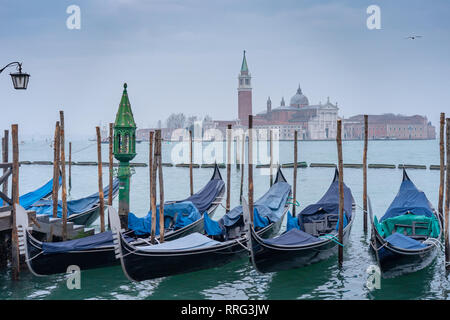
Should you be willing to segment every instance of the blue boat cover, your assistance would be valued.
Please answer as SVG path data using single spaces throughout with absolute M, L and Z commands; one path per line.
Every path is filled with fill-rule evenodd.
M 322 240 L 316 237 L 315 237 L 310 234 L 295 228 L 293 228 L 281 235 L 275 238 L 269 239 L 263 239 L 264 242 L 268 244 L 279 245 L 300 245 L 312 243 L 317 242 Z
M 255 227 L 259 228 L 263 228 L 267 226 L 270 223 L 268 218 L 260 215 L 259 212 L 258 207 L 254 207 L 253 223 Z M 260 207 L 259 209 L 261 209 L 262 206 L 258 206 Z
M 216 198 L 224 187 L 225 183 L 222 179 L 212 179 L 199 191 L 191 196 L 184 200 L 178 201 L 179 202 L 184 202 L 189 201 L 193 203 L 197 208 L 199 212 L 203 212 L 209 208 L 211 204 Z
M 209 235 L 213 236 L 217 236 L 223 234 L 225 230 L 219 223 L 220 222 L 211 219 L 208 215 L 209 214 L 204 213 L 203 215 L 204 219 L 204 226 L 205 232 Z
M 75 214 L 82 213 L 87 211 L 92 208 L 99 203 L 99 196 L 98 192 L 87 197 L 75 200 L 67 201 L 67 216 L 70 217 L 70 215 Z M 42 214 L 49 215 L 53 214 L 53 200 L 41 200 L 34 203 L 30 209 L 36 211 L 36 214 L 40 215 Z M 118 192 L 119 187 L 119 180 L 114 178 L 113 185 L 113 194 Z M 58 204 L 57 216 L 60 218 L 62 217 L 62 201 L 59 199 Z M 109 185 L 103 189 L 105 202 L 107 200 L 107 196 L 109 191 Z
M 138 248 L 141 250 L 147 251 L 166 250 L 183 250 L 203 248 L 212 246 L 222 243 L 212 239 L 197 232 L 171 241 L 168 241 L 157 245 L 141 246 Z
M 418 241 L 402 234 L 397 232 L 396 232 L 386 238 L 385 240 L 390 244 L 396 247 L 398 247 L 404 249 L 421 249 L 426 248 L 426 245 L 425 245 Z
M 284 206 L 291 190 L 291 186 L 286 182 L 277 182 L 259 199 L 254 203 L 254 208 L 256 208 L 260 216 L 266 218 L 271 222 L 276 222 L 282 217 L 284 210 Z M 237 206 L 223 216 L 223 224 L 227 227 L 233 226 L 236 222 L 237 223 L 242 216 L 243 211 L 242 206 Z
M 299 223 L 299 221 L 297 217 L 293 217 L 291 213 L 289 211 L 287 214 L 286 231 L 288 231 L 292 229 L 296 229 L 301 230 Z
M 174 229 L 179 229 L 192 223 L 201 218 L 201 214 L 193 203 L 189 201 L 177 202 L 169 203 L 164 205 L 165 229 L 169 227 L 172 220 L 175 219 Z M 128 215 L 128 228 L 134 231 L 135 235 L 145 235 L 151 233 L 151 209 L 145 217 L 140 218 L 130 212 Z M 159 206 L 157 204 L 156 235 L 159 235 Z
M 31 208 L 33 204 L 40 200 L 46 196 L 52 193 L 53 183 L 53 179 L 50 179 L 48 182 L 39 188 L 35 190 L 25 194 L 19 197 L 19 202 L 22 207 L 27 210 Z M 59 185 L 61 185 L 62 179 L 63 178 L 59 177 Z M 0 206 L 3 206 L 3 201 L 4 200 L 0 199 Z
M 316 220 L 323 219 L 323 216 L 327 214 L 334 214 L 338 215 L 339 211 L 339 180 L 335 177 L 329 188 L 322 198 L 316 203 L 308 206 L 300 212 L 298 216 L 300 223 L 305 222 L 310 222 Z M 347 187 L 344 182 L 344 213 L 346 216 L 347 220 L 350 220 L 352 215 L 352 205 L 354 201 L 352 194 L 351 189 Z
M 402 181 L 399 191 L 395 198 L 389 207 L 384 215 L 380 220 L 381 223 L 386 219 L 402 215 L 408 212 L 415 215 L 423 215 L 429 217 L 433 217 L 433 212 L 432 207 L 424 192 L 420 191 L 408 177 Z
M 112 246 L 113 242 L 112 231 L 107 231 L 105 232 L 86 237 L 78 239 L 60 242 L 43 242 L 42 244 L 43 254 L 50 254 L 61 253 L 71 251 L 79 251 L 97 248 L 103 246 Z

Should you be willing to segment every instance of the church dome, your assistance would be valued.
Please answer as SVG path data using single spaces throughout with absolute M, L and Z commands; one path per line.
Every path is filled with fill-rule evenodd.
M 309 101 L 307 97 L 306 96 L 302 94 L 302 90 L 301 90 L 300 86 L 299 86 L 296 94 L 291 98 L 290 102 L 290 106 L 293 107 L 298 107 L 307 106 L 309 105 Z

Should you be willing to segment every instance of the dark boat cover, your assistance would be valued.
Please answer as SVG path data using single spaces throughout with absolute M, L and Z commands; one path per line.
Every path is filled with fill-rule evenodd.
M 312 243 L 322 240 L 311 235 L 310 234 L 295 228 L 290 230 L 275 238 L 269 239 L 263 239 L 264 242 L 268 244 L 279 245 L 300 245 Z
M 105 232 L 86 237 L 78 239 L 60 242 L 43 242 L 42 245 L 43 253 L 48 254 L 61 253 L 71 251 L 79 251 L 97 248 L 103 246 L 112 246 L 113 242 L 112 231 L 107 231 Z
M 199 191 L 191 196 L 184 200 L 178 201 L 181 202 L 190 201 L 197 207 L 198 211 L 202 213 L 209 208 L 211 204 L 216 198 L 223 188 L 225 184 L 224 180 L 218 179 L 212 179 Z
M 400 233 L 396 232 L 386 238 L 385 240 L 393 246 L 405 249 L 422 249 L 427 247 L 427 246 L 416 240 Z
M 67 216 L 70 217 L 70 215 L 80 213 L 87 211 L 99 203 L 99 196 L 98 192 L 87 197 L 75 200 L 67 201 Z M 53 212 L 53 200 L 41 200 L 34 203 L 30 210 L 35 210 L 37 215 L 42 214 L 51 215 Z M 118 192 L 119 187 L 119 180 L 114 178 L 113 185 L 113 194 Z M 62 201 L 58 201 L 58 211 L 57 215 L 60 219 L 62 216 Z M 105 202 L 109 191 L 109 185 L 103 189 Z
M 334 180 L 327 191 L 321 199 L 316 203 L 308 206 L 303 210 L 299 213 L 300 226 L 304 222 L 310 222 L 316 220 L 323 219 L 324 214 L 334 214 L 338 215 L 339 211 L 339 182 L 336 176 Z M 346 216 L 348 222 L 351 218 L 352 214 L 352 207 L 354 200 L 352 194 L 351 189 L 347 187 L 344 182 L 343 186 L 344 188 L 344 213 Z
M 259 199 L 254 203 L 254 208 L 258 210 L 258 214 L 262 217 L 267 218 L 271 222 L 276 222 L 282 217 L 284 210 L 284 206 L 291 190 L 291 186 L 286 182 L 277 182 Z M 233 226 L 241 217 L 243 212 L 242 206 L 237 206 L 227 213 L 223 218 L 223 224 L 227 227 Z
M 53 184 L 53 179 L 50 179 L 48 182 L 39 188 L 35 190 L 25 194 L 19 197 L 19 202 L 22 207 L 27 210 L 31 208 L 33 204 L 40 200 L 51 193 L 52 192 Z M 62 179 L 63 178 L 59 177 L 59 185 L 61 185 Z M 1 198 L 0 200 L 0 206 L 4 205 L 3 204 L 3 200 Z
M 165 229 L 169 227 L 172 220 L 175 219 L 174 229 L 176 230 L 184 227 L 196 221 L 201 218 L 201 214 L 193 203 L 189 201 L 170 203 L 164 205 L 164 209 L 165 223 L 164 222 Z M 128 215 L 128 228 L 134 231 L 135 235 L 145 235 L 151 233 L 151 218 L 152 214 L 151 209 L 145 217 L 136 217 L 131 211 Z M 157 205 L 156 234 L 159 235 L 159 205 Z
M 390 218 L 402 215 L 408 213 L 416 215 L 423 215 L 429 217 L 433 217 L 433 210 L 431 205 L 425 194 L 421 191 L 417 189 L 413 182 L 406 176 L 402 182 L 398 193 L 393 201 L 387 210 L 385 214 L 380 220 L 380 222 Z

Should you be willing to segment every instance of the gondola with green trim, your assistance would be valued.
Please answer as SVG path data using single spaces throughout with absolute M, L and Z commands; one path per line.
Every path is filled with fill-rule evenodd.
M 369 199 L 369 213 L 372 224 L 372 231 L 370 245 L 371 251 L 374 255 L 379 266 L 383 277 L 389 278 L 403 274 L 418 271 L 428 266 L 433 260 L 439 250 L 442 227 L 441 218 L 439 214 L 433 207 L 423 191 L 419 190 L 407 175 L 406 170 L 403 170 L 403 179 L 398 193 L 384 215 L 379 220 L 373 216 L 371 205 Z

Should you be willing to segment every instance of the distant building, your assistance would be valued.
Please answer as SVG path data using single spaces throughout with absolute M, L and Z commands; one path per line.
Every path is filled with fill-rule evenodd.
M 298 138 L 301 140 L 320 140 L 335 139 L 337 131 L 336 125 L 338 114 L 338 109 L 337 104 L 332 104 L 328 98 L 325 104 L 320 103 L 317 105 L 310 105 L 307 97 L 303 94 L 300 85 L 295 95 L 290 100 L 289 106 L 286 106 L 283 97 L 280 103 L 280 107 L 272 108 L 272 103 L 269 96 L 267 103 L 266 111 L 257 114 L 254 118 L 254 128 L 278 129 L 280 134 L 279 140 L 290 140 L 294 139 L 294 131 L 298 130 Z
M 294 131 L 298 130 L 298 136 L 300 140 L 318 140 L 335 139 L 337 131 L 336 125 L 338 110 L 337 104 L 332 104 L 328 99 L 326 104 L 310 105 L 307 97 L 303 94 L 300 85 L 287 107 L 283 97 L 278 107 L 272 109 L 272 102 L 269 96 L 267 101 L 266 110 L 257 114 L 253 118 L 253 127 L 256 129 L 279 129 L 279 135 L 278 139 L 285 140 L 290 140 L 294 139 Z M 214 121 L 216 128 L 221 129 L 224 133 L 228 124 L 232 124 L 233 128 L 248 127 L 248 115 L 252 113 L 252 92 L 251 79 L 245 53 L 245 50 L 240 73 L 238 76 L 238 120 L 220 120 Z
M 434 126 L 429 122 L 425 116 L 416 115 L 412 116 L 390 114 L 374 115 L 368 115 L 368 139 L 436 139 L 436 131 Z M 348 140 L 355 139 L 363 139 L 364 135 L 364 115 L 357 115 L 343 120 L 343 138 Z

